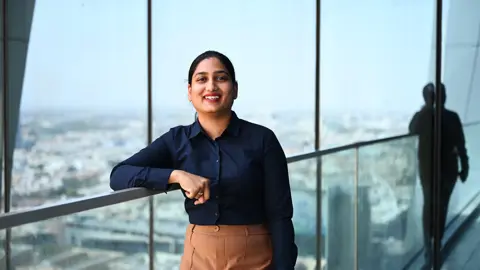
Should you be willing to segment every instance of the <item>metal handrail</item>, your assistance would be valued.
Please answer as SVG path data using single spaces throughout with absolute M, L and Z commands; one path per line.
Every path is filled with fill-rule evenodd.
M 131 188 L 124 190 L 111 192 L 90 196 L 62 201 L 52 204 L 43 205 L 24 210 L 15 211 L 4 214 L 0 216 L 0 230 L 23 225 L 61 216 L 68 215 L 107 206 L 156 195 L 165 192 L 161 191 L 154 191 L 143 188 Z M 292 163 L 318 157 L 351 149 L 363 147 L 370 145 L 392 141 L 415 136 L 414 134 L 405 134 L 373 140 L 358 142 L 337 147 L 292 156 L 287 158 L 287 163 Z M 172 185 L 168 191 L 179 190 L 179 185 Z M 480 124 L 480 120 L 463 125 L 470 126 Z

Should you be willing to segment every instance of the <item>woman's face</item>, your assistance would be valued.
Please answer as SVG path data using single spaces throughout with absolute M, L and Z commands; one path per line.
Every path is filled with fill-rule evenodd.
M 191 84 L 188 87 L 188 98 L 192 103 L 197 112 L 202 113 L 221 113 L 230 110 L 233 104 L 233 100 L 237 98 L 237 87 L 224 66 L 217 58 L 213 57 L 205 59 L 199 63 L 193 75 Z

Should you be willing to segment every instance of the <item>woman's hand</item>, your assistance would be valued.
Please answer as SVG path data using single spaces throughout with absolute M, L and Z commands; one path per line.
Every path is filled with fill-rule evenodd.
M 196 205 L 205 203 L 210 197 L 209 180 L 206 178 L 196 175 L 180 170 L 174 170 L 170 176 L 169 183 L 178 183 L 185 192 L 187 197 L 191 199 L 197 200 L 193 203 Z

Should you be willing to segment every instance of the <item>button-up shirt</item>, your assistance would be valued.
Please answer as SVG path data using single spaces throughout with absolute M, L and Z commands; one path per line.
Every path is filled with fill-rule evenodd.
M 169 188 L 168 180 L 173 170 L 181 170 L 210 179 L 210 199 L 203 204 L 194 205 L 194 199 L 185 198 L 185 207 L 190 223 L 200 225 L 237 225 L 268 224 L 272 238 L 274 269 L 294 269 L 297 256 L 297 248 L 294 242 L 294 230 L 292 222 L 293 210 L 286 157 L 278 140 L 273 132 L 268 128 L 239 119 L 233 111 L 230 123 L 221 136 L 213 140 L 204 132 L 198 120 L 187 126 L 179 126 L 172 128 L 148 146 L 114 167 L 111 174 L 110 185 L 114 191 L 134 187 L 144 187 L 150 189 L 165 191 Z

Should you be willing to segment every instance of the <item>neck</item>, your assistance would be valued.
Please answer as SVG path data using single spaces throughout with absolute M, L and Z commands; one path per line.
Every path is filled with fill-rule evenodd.
M 210 138 L 215 139 L 221 136 L 222 134 L 228 126 L 231 118 L 232 112 L 228 110 L 228 112 L 220 114 L 198 113 L 198 119 L 203 129 L 207 134 Z

